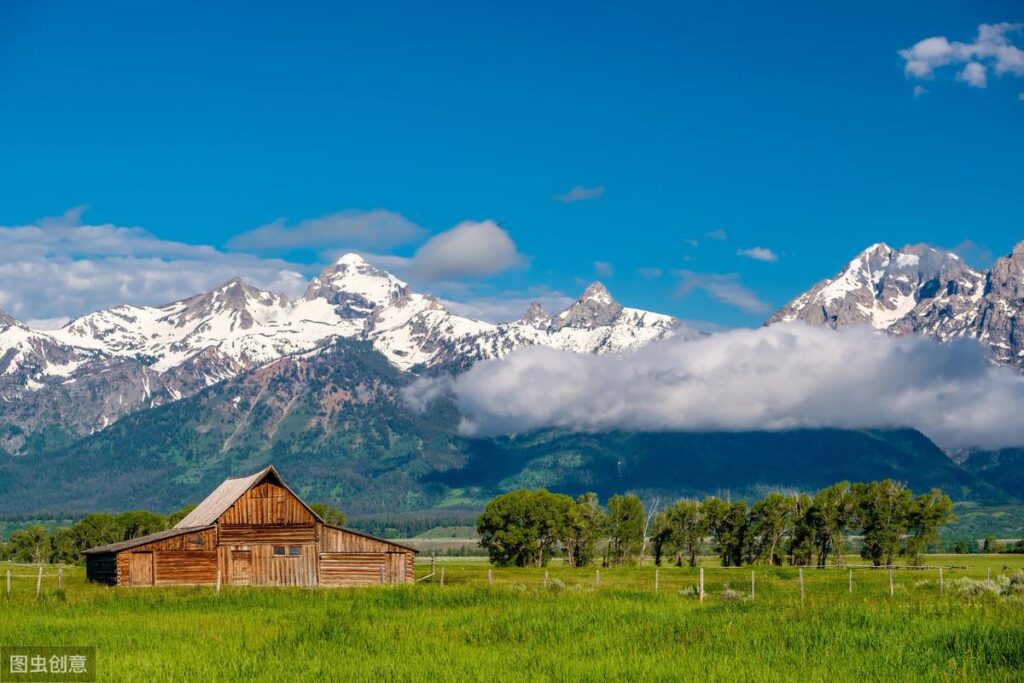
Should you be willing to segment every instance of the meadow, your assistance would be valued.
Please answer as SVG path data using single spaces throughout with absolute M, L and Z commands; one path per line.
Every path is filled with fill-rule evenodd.
M 99 681 L 234 680 L 465 680 L 534 681 L 583 679 L 801 681 L 871 680 L 1018 681 L 1024 677 L 1024 594 L 1003 596 L 986 593 L 965 595 L 956 589 L 957 579 L 995 577 L 1024 568 L 1024 557 L 1009 555 L 928 556 L 927 564 L 966 567 L 944 570 L 941 595 L 937 569 L 893 571 L 893 595 L 887 570 L 854 569 L 852 594 L 847 569 L 805 569 L 802 600 L 796 568 L 755 567 L 755 596 L 750 598 L 750 568 L 724 569 L 706 559 L 704 603 L 692 595 L 699 574 L 692 568 L 660 567 L 656 592 L 654 566 L 600 569 L 599 586 L 595 568 L 492 569 L 490 585 L 487 562 L 439 558 L 435 576 L 410 586 L 351 589 L 170 588 L 116 589 L 85 582 L 81 567 L 64 568 L 64 591 L 57 591 L 53 567 L 47 567 L 41 596 L 36 597 L 32 567 L 14 566 L 11 595 L 0 595 L 0 644 L 97 646 Z M 430 573 L 430 560 L 424 557 L 416 576 Z

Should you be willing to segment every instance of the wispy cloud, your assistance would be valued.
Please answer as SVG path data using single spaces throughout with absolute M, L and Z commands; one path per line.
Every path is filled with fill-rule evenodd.
M 600 199 L 605 193 L 605 186 L 587 186 L 577 185 L 564 193 L 556 194 L 554 198 L 559 202 L 570 203 Z
M 751 248 L 744 248 L 737 251 L 738 255 L 755 260 L 766 262 L 774 262 L 778 261 L 778 256 L 771 249 L 763 247 L 753 247 Z
M 679 270 L 675 272 L 680 278 L 680 283 L 676 291 L 676 297 L 683 298 L 695 291 L 702 290 L 717 301 L 740 309 L 750 314 L 764 314 L 770 310 L 771 306 L 759 298 L 754 291 L 746 287 L 741 283 L 737 274 L 733 273 L 699 273 L 688 270 Z
M 976 40 L 969 43 L 950 41 L 944 36 L 935 36 L 923 39 L 911 47 L 897 52 L 905 61 L 904 71 L 907 77 L 920 79 L 933 78 L 938 70 L 948 66 L 958 68 L 956 78 L 972 87 L 983 88 L 987 87 L 989 70 L 998 76 L 1011 75 L 1024 77 L 1024 52 L 1011 41 L 1011 36 L 1024 29 L 1024 23 L 979 24 Z M 915 95 L 921 94 L 915 87 Z
M 663 271 L 661 268 L 653 267 L 640 267 L 637 272 L 644 280 L 653 280 L 660 279 L 663 275 Z
M 718 229 L 713 231 L 707 232 L 705 235 L 707 238 L 720 241 L 724 241 L 728 239 L 728 236 L 725 230 L 721 229 Z
M 913 94 L 915 98 L 920 97 L 930 92 L 928 89 L 920 85 L 916 85 L 913 90 Z
M 224 251 L 208 245 L 197 245 L 162 239 L 140 227 L 82 224 L 82 209 L 75 209 L 58 218 L 43 219 L 23 226 L 0 226 L 0 279 L 5 283 L 0 292 L 0 307 L 17 317 L 35 320 L 49 326 L 61 319 L 124 303 L 141 304 L 161 304 L 206 290 L 237 276 L 256 286 L 289 294 L 301 293 L 307 281 L 301 266 L 278 259 Z
M 428 231 L 397 213 L 381 209 L 368 211 L 348 210 L 306 220 L 290 225 L 282 218 L 271 223 L 236 235 L 227 244 L 228 248 L 255 251 L 305 249 L 318 250 L 334 248 L 339 249 L 385 249 L 421 241 L 429 235 Z
M 607 355 L 578 354 L 537 347 L 519 351 L 502 360 L 480 362 L 458 377 L 418 380 L 404 394 L 412 406 L 421 407 L 441 393 L 453 394 L 463 418 L 460 429 L 470 435 L 513 434 L 548 426 L 581 431 L 633 430 L 736 431 L 805 428 L 917 428 L 946 448 L 995 448 L 1024 445 L 1024 377 L 1008 368 L 992 366 L 977 341 L 961 339 L 945 344 L 918 337 L 894 338 L 861 329 L 835 331 L 796 324 L 725 332 L 697 341 L 666 340 L 630 353 Z
M 600 277 L 610 277 L 614 275 L 614 267 L 610 262 L 600 261 L 594 261 L 594 270 L 596 275 Z

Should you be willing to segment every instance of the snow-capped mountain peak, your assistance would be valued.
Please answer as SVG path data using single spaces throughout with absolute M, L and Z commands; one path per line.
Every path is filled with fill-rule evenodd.
M 551 315 L 546 311 L 540 302 L 532 301 L 527 310 L 519 321 L 541 330 L 546 329 L 551 325 L 552 319 Z
M 921 244 L 907 246 L 897 250 L 884 243 L 876 243 L 864 250 L 848 263 L 835 277 L 822 281 L 772 316 L 768 323 L 798 320 L 817 325 L 838 326 L 866 324 L 880 330 L 888 329 L 926 300 L 932 298 L 944 288 L 974 292 L 979 285 L 981 274 L 971 269 L 956 254 Z
M 409 291 L 407 284 L 386 271 L 374 267 L 359 255 L 354 253 L 347 253 L 322 270 L 318 277 L 311 282 L 303 298 L 309 300 L 324 298 L 354 315 L 367 315 L 377 307 L 391 305 L 408 295 Z
M 564 327 L 590 329 L 611 324 L 622 311 L 624 307 L 616 301 L 604 285 L 599 282 L 595 282 L 588 286 L 581 297 L 566 309 L 557 315 L 554 321 L 555 328 L 560 329 Z
M 897 251 L 883 244 L 874 245 L 857 256 L 835 277 L 821 282 L 772 316 L 769 323 L 799 320 L 809 324 L 836 327 L 866 324 L 893 335 L 921 334 L 945 341 L 962 337 L 974 338 L 988 346 L 995 362 L 1024 368 L 1024 326 L 1018 322 L 1024 311 L 1024 241 L 1016 245 L 1008 256 L 997 259 L 989 272 L 971 269 L 957 254 L 925 245 L 911 245 Z

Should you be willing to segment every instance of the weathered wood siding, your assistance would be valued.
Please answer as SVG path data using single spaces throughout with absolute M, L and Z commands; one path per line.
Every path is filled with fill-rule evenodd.
M 315 543 L 284 545 L 284 556 L 273 555 L 273 549 L 277 544 L 259 544 L 239 545 L 221 548 L 220 556 L 225 564 L 227 583 L 234 585 L 275 586 L 317 586 L 317 547 Z M 291 555 L 289 550 L 294 547 L 299 549 L 299 555 Z
M 216 529 L 206 530 L 172 537 L 119 552 L 116 559 L 118 585 L 159 585 L 215 583 L 217 570 Z M 132 554 L 150 553 L 152 558 L 152 578 L 146 578 L 132 575 Z M 136 575 L 145 570 L 140 558 L 136 558 Z
M 316 520 L 310 511 L 303 505 L 301 501 L 280 485 L 270 482 L 264 482 L 250 489 L 241 496 L 217 521 L 222 525 L 314 525 Z
M 355 586 L 381 584 L 381 568 L 384 568 L 384 583 L 412 583 L 414 579 L 414 552 L 388 542 L 366 537 L 352 532 L 321 525 L 320 534 L 320 584 L 326 586 Z
M 167 550 L 154 552 L 154 585 L 201 584 L 215 584 L 218 568 L 216 551 Z
M 117 557 L 115 553 L 106 553 L 95 555 L 86 555 L 86 573 L 88 580 L 114 585 L 117 585 Z
M 292 525 L 270 526 L 244 525 L 221 525 L 218 531 L 219 545 L 243 545 L 253 543 L 269 543 L 288 544 L 315 543 L 317 539 L 317 528 L 312 525 Z
M 400 546 L 384 541 L 371 538 L 355 533 L 320 524 L 320 546 L 321 552 L 359 552 L 363 553 L 372 552 L 410 552 Z

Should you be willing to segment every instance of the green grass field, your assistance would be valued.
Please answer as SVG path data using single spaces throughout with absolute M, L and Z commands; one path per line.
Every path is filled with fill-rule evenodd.
M 211 588 L 113 588 L 85 583 L 81 568 L 65 568 L 64 591 L 58 594 L 53 576 L 44 579 L 43 596 L 35 598 L 35 578 L 14 578 L 11 596 L 0 598 L 0 645 L 96 645 L 100 680 L 168 681 L 173 680 L 476 680 L 523 681 L 605 679 L 656 680 L 891 680 L 1018 681 L 1024 679 L 1024 595 L 961 595 L 952 584 L 959 577 L 983 578 L 1024 568 L 1024 556 L 929 556 L 928 563 L 970 567 L 944 571 L 945 592 L 939 595 L 936 570 L 894 571 L 895 594 L 890 598 L 888 572 L 856 568 L 850 595 L 847 570 L 805 570 L 805 598 L 801 602 L 797 569 L 756 567 L 756 598 L 749 599 L 751 569 L 706 568 L 706 601 L 680 594 L 698 581 L 696 569 L 661 567 L 658 593 L 654 592 L 654 567 L 601 569 L 600 587 L 595 587 L 595 570 L 552 566 L 544 589 L 544 569 L 493 569 L 494 586 L 488 586 L 486 562 L 438 560 L 438 576 L 413 586 L 329 590 L 226 588 L 218 594 Z M 726 583 L 744 596 L 731 602 L 722 599 Z M 429 560 L 416 568 L 419 576 L 429 572 Z M 12 567 L 14 574 L 32 574 L 29 567 Z M 446 585 L 438 583 L 443 566 Z

